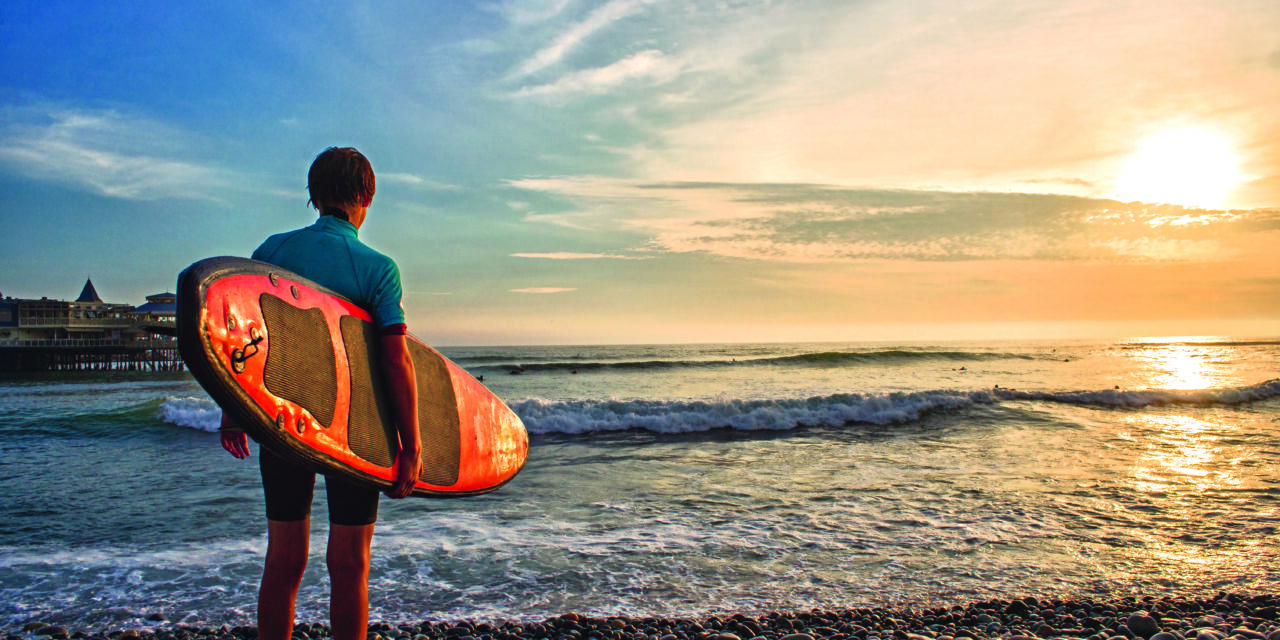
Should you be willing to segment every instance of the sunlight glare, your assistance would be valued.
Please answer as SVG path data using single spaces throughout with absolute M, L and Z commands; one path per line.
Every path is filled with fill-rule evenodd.
M 1233 349 L 1228 345 L 1205 343 L 1184 342 L 1180 343 L 1149 343 L 1150 346 L 1135 349 L 1130 355 L 1146 370 L 1142 387 L 1175 390 L 1192 390 L 1221 388 L 1240 382 L 1229 374 L 1223 363 L 1233 360 Z
M 1167 130 L 1147 138 L 1125 164 L 1117 186 L 1117 196 L 1121 200 L 1165 203 L 1198 208 L 1223 208 L 1231 192 L 1241 181 L 1239 162 L 1228 141 L 1222 136 L 1200 128 L 1181 128 Z

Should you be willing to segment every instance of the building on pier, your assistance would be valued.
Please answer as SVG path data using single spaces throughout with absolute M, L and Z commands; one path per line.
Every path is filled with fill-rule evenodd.
M 128 316 L 133 319 L 136 325 L 144 330 L 158 329 L 162 330 L 165 328 L 174 329 L 176 314 L 176 294 L 166 292 L 147 296 L 146 303 L 127 312 Z
M 79 296 L 73 301 L 42 299 L 0 298 L 0 371 L 17 372 L 61 370 L 180 370 L 182 365 L 172 333 L 176 308 L 176 295 L 167 292 L 146 297 L 148 302 L 138 307 L 128 304 L 103 302 L 91 280 L 87 279 Z

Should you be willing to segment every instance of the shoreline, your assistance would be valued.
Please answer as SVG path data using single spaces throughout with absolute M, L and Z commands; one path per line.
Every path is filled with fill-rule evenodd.
M 813 610 L 749 615 L 740 613 L 691 618 L 624 617 L 596 618 L 569 613 L 535 622 L 479 621 L 425 622 L 394 625 L 383 622 L 370 623 L 368 640 L 991 640 L 1023 640 L 1067 638 L 1101 640 L 1280 640 L 1280 595 L 1272 593 L 1251 595 L 1221 592 L 1212 597 L 1166 596 L 1128 596 L 1105 599 L 1033 597 L 954 604 Z M 151 629 L 81 629 L 33 622 L 0 633 L 8 640 L 256 640 L 255 626 L 194 627 L 177 624 Z M 321 640 L 332 637 L 325 623 L 301 623 L 295 626 L 293 640 Z

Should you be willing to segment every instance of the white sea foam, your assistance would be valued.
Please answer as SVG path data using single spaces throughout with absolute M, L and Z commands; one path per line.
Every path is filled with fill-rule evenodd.
M 160 406 L 160 419 L 167 423 L 208 432 L 216 432 L 220 426 L 222 411 L 211 399 L 191 397 L 168 397 Z
M 1176 404 L 1213 405 L 1235 405 L 1260 401 L 1280 396 L 1280 379 L 1245 387 L 1202 390 L 1117 390 L 1038 392 L 998 389 L 974 391 L 938 390 L 877 395 L 844 394 L 796 399 L 750 400 L 726 398 L 704 401 L 680 400 L 593 400 L 553 401 L 535 398 L 509 403 L 532 434 L 571 434 L 639 429 L 662 433 L 690 433 L 722 428 L 742 430 L 786 430 L 802 427 L 860 424 L 884 425 L 910 423 L 936 411 L 959 410 L 976 405 L 1013 401 L 1032 401 L 1084 405 L 1140 408 Z
M 915 421 L 931 411 L 963 408 L 975 404 L 995 401 L 987 392 L 966 392 L 941 390 L 912 393 L 897 393 L 873 396 L 846 394 L 800 399 L 748 400 L 724 398 L 711 401 L 591 400 L 556 402 L 535 398 L 512 403 L 511 407 L 519 415 L 531 433 L 579 433 L 641 429 L 662 433 L 689 433 L 721 428 L 744 430 L 786 430 L 804 426 L 839 426 L 851 423 L 883 425 Z
M 252 617 L 239 609 L 254 596 L 265 546 L 263 535 L 154 548 L 132 545 L 102 549 L 81 547 L 56 549 L 0 546 L 0 594 L 0 623 L 13 624 L 32 619 L 132 627 L 158 627 L 164 625 L 145 619 L 148 614 L 163 612 L 174 622 L 202 624 L 251 622 Z
M 1280 395 L 1280 378 L 1250 386 L 1218 389 L 1184 390 L 1155 389 L 1130 391 L 1113 389 L 1095 391 L 1031 392 L 1001 389 L 991 391 L 995 396 L 1004 400 L 1027 400 L 1095 406 L 1140 407 L 1172 405 L 1236 405 L 1266 400 Z
M 844 394 L 805 398 L 758 400 L 723 398 L 712 400 L 597 400 L 552 401 L 535 397 L 509 403 L 533 434 L 572 434 L 639 429 L 662 433 L 690 433 L 722 428 L 742 430 L 787 430 L 801 427 L 858 424 L 886 425 L 913 422 L 932 412 L 1007 401 L 1034 401 L 1067 404 L 1140 408 L 1175 404 L 1232 405 L 1261 401 L 1280 396 L 1280 379 L 1245 387 L 1198 390 L 1094 390 L 1049 392 L 1000 389 L 973 391 L 939 390 L 876 395 Z M 214 433 L 220 425 L 221 409 L 209 398 L 169 397 L 160 405 L 160 417 L 164 422 Z

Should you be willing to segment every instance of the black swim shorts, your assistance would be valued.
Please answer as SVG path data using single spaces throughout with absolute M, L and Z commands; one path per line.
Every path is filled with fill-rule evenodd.
M 259 459 L 265 497 L 267 519 L 278 521 L 299 521 L 309 517 L 314 493 L 315 473 L 301 469 L 269 452 L 266 448 L 260 448 Z M 376 523 L 380 493 L 378 490 L 353 485 L 343 480 L 326 476 L 326 487 L 330 523 L 347 526 L 365 526 Z

